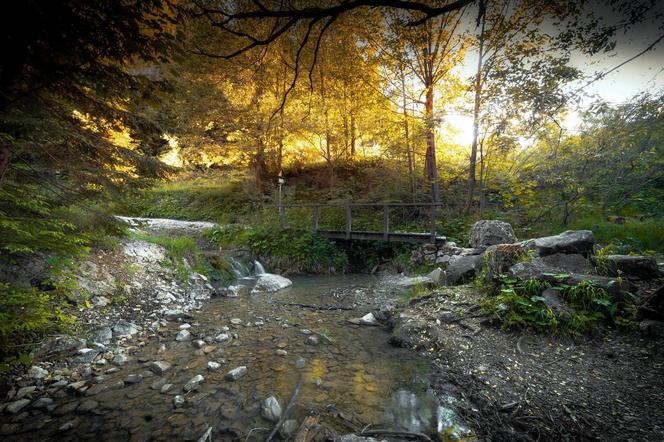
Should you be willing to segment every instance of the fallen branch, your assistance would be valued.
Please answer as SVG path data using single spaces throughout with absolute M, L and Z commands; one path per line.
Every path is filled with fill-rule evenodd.
M 302 377 L 301 375 L 291 397 L 281 416 L 279 420 L 271 432 L 266 439 L 265 442 L 270 442 L 277 433 L 287 418 L 288 415 L 301 391 L 304 381 L 303 375 Z

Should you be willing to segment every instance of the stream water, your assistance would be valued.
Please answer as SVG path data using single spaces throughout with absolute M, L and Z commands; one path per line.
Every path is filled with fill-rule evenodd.
M 30 437 L 39 440 L 196 440 L 211 427 L 214 440 L 263 440 L 274 424 L 261 417 L 261 403 L 273 394 L 284 409 L 300 377 L 304 380 L 302 390 L 289 416 L 300 424 L 307 415 L 316 415 L 319 421 L 340 434 L 357 432 L 366 427 L 433 434 L 456 426 L 451 410 L 442 406 L 446 398 L 436 398 L 429 386 L 430 364 L 416 353 L 389 345 L 389 333 L 380 327 L 354 325 L 347 320 L 364 315 L 387 292 L 378 289 L 380 282 L 369 275 L 296 277 L 291 288 L 272 294 L 212 299 L 186 320 L 172 321 L 156 335 L 136 344 L 135 354 L 120 370 L 101 367 L 93 375 L 93 384 L 82 397 L 69 393 L 58 397 L 50 414 L 34 415 Z M 240 366 L 248 368 L 246 375 L 235 381 L 225 380 L 226 372 Z M 173 339 L 186 321 L 193 340 L 178 342 Z M 161 375 L 149 370 L 154 361 L 166 361 L 172 366 Z M 320 310 L 293 304 L 345 306 L 354 310 Z M 183 386 L 198 374 L 206 379 L 190 392 L 183 391 Z M 174 407 L 175 395 L 185 396 L 184 406 Z M 263 273 L 262 266 L 254 264 L 255 270 L 237 269 L 247 273 Z M 212 372 L 207 366 L 211 360 L 222 367 Z M 225 333 L 232 338 L 221 343 L 215 338 Z M 72 431 L 61 430 L 69 421 L 76 429 Z M 251 279 L 246 277 L 241 282 L 251 284 Z M 172 384 L 171 388 L 162 390 L 165 384 Z

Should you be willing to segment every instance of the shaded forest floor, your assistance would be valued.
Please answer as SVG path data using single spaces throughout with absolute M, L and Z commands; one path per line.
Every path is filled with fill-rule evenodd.
M 395 343 L 425 352 L 433 358 L 437 367 L 436 384 L 439 392 L 449 392 L 468 401 L 459 411 L 468 424 L 477 431 L 482 439 L 498 441 L 573 440 L 623 440 L 660 441 L 664 436 L 664 412 L 662 408 L 664 397 L 664 340 L 644 337 L 635 330 L 604 330 L 593 336 L 573 338 L 533 334 L 527 332 L 509 333 L 492 326 L 479 312 L 480 295 L 470 286 L 437 289 L 429 296 L 413 299 L 393 322 Z

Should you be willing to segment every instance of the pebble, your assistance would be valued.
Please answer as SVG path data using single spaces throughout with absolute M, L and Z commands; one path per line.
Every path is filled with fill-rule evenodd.
M 211 345 L 203 347 L 203 350 L 204 354 L 208 354 L 211 353 L 216 350 L 216 347 Z M 222 351 L 222 355 L 223 353 L 223 349 L 221 349 Z
M 224 342 L 230 339 L 231 339 L 230 335 L 226 333 L 221 333 L 215 337 L 215 341 L 220 342 Z
M 222 332 L 226 332 L 230 331 L 230 328 L 228 326 L 223 326 L 222 328 L 221 326 L 221 330 Z
M 47 377 L 48 375 L 48 371 L 38 366 L 33 366 L 27 371 L 27 376 L 34 379 L 43 379 Z
M 126 355 L 122 353 L 121 353 L 114 356 L 112 362 L 113 363 L 120 366 L 124 365 L 129 361 L 129 357 Z
M 176 335 L 175 340 L 179 342 L 191 340 L 191 335 L 189 331 L 185 329 L 186 330 L 182 330 Z
M 159 375 L 162 375 L 171 368 L 171 364 L 165 361 L 153 361 L 149 367 L 151 371 Z
M 35 386 L 27 386 L 19 389 L 15 396 L 15 399 L 21 399 L 27 396 L 27 397 L 31 397 L 37 387 Z
M 61 432 L 72 430 L 70 429 L 74 429 L 78 422 L 76 419 L 65 422 L 62 426 L 59 427 L 59 431 L 63 431 Z
M 15 414 L 17 413 L 27 406 L 32 401 L 29 399 L 21 399 L 10 403 L 5 407 L 5 411 L 6 411 L 11 414 Z
M 173 404 L 175 408 L 179 408 L 183 406 L 185 404 L 185 400 L 184 396 L 180 395 L 176 395 L 173 400 Z
M 183 325 L 182 323 L 179 327 L 180 330 L 186 330 L 191 328 L 191 325 L 188 323 L 184 323 Z
M 225 379 L 231 381 L 235 381 L 247 374 L 247 367 L 245 366 L 240 366 L 236 368 L 231 370 L 225 375 Z
M 36 409 L 42 409 L 46 408 L 50 405 L 52 405 L 54 401 L 51 398 L 47 397 L 42 397 L 33 402 L 31 406 Z
M 105 385 L 101 384 L 96 384 L 88 389 L 85 393 L 85 396 L 92 396 L 100 393 L 104 391 L 109 388 Z
M 285 350 L 281 349 L 277 349 L 275 353 L 280 356 L 287 356 L 288 354 L 289 353 Z
M 196 388 L 199 384 L 203 383 L 205 379 L 202 375 L 196 375 L 191 379 L 184 385 L 184 389 L 187 393 L 188 392 Z
M 307 329 L 301 329 L 301 333 L 305 335 L 311 335 L 314 333 L 311 330 Z
M 270 396 L 263 401 L 261 408 L 261 415 L 266 419 L 273 422 L 277 422 L 281 418 L 282 410 L 278 401 L 274 396 Z
M 193 340 L 193 344 L 196 348 L 200 349 L 204 347 L 206 343 L 202 340 L 195 340 L 194 342 Z
M 312 335 L 308 337 L 305 342 L 310 345 L 318 345 L 320 342 L 319 337 L 315 335 Z
M 280 430 L 280 434 L 282 435 L 284 439 L 287 439 L 293 435 L 294 435 L 298 428 L 298 424 L 297 420 L 293 419 L 288 419 L 284 421 Z
M 229 321 L 234 325 L 238 325 L 242 324 L 242 320 L 238 318 L 233 318 Z
M 304 368 L 304 367 L 306 364 L 306 359 L 302 357 L 298 357 L 298 358 L 295 362 L 295 367 L 299 369 Z
M 161 393 L 164 394 L 171 390 L 174 386 L 174 384 L 168 383 L 162 386 L 160 390 Z
M 122 380 L 118 381 L 113 384 L 111 384 L 110 388 L 113 389 L 120 389 L 124 388 L 125 384 Z
M 122 369 L 115 367 L 111 368 L 110 368 L 104 371 L 105 374 L 113 374 L 118 372 Z
M 218 362 L 210 361 L 207 364 L 207 369 L 210 371 L 214 371 L 218 370 L 221 366 Z
M 82 391 L 84 390 L 87 383 L 86 381 L 82 380 L 83 381 L 79 381 L 68 384 L 67 388 L 71 391 Z
M 76 411 L 80 413 L 85 413 L 90 412 L 97 408 L 99 404 L 97 401 L 91 400 L 85 400 L 77 407 Z
M 139 383 L 143 380 L 143 376 L 139 374 L 129 374 L 123 381 L 127 384 L 135 384 Z

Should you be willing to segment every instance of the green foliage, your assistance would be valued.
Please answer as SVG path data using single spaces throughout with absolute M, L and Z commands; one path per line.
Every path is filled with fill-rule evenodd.
M 583 281 L 579 284 L 574 286 L 561 283 L 568 275 L 556 275 L 557 283 L 553 284 L 549 282 L 532 279 L 526 281 L 499 275 L 500 284 L 496 293 L 490 294 L 482 301 L 482 309 L 505 328 L 532 328 L 539 331 L 549 330 L 572 334 L 580 334 L 588 331 L 600 324 L 607 322 L 612 322 L 618 311 L 618 305 L 611 302 L 607 292 L 590 281 Z M 571 307 L 571 311 L 557 314 L 545 304 L 545 298 L 540 295 L 547 287 L 559 291 L 561 297 Z
M 66 298 L 60 290 L 44 291 L 33 288 L 26 290 L 12 289 L 9 284 L 1 283 L 0 288 L 0 359 L 6 360 L 25 352 L 31 343 L 49 334 L 63 331 L 74 322 L 74 317 L 67 313 Z
M 215 229 L 211 234 L 211 238 L 222 246 L 234 244 L 248 246 L 252 252 L 272 268 L 288 270 L 292 272 L 319 273 L 341 271 L 348 265 L 348 257 L 332 242 L 323 237 L 308 231 L 285 229 L 278 227 L 262 226 L 254 228 L 245 228 L 241 226 L 234 225 Z
M 571 223 L 570 227 L 574 229 L 588 229 L 592 230 L 597 240 L 604 244 L 612 244 L 612 253 L 627 253 L 631 252 L 644 253 L 650 251 L 664 252 L 664 222 L 660 219 L 655 218 L 642 220 L 627 217 L 623 223 L 610 222 L 602 218 L 595 218 L 590 217 L 578 219 Z
M 406 303 L 410 301 L 430 294 L 432 290 L 428 288 L 421 284 L 416 284 L 415 286 L 411 287 L 404 291 L 399 294 L 401 304 L 402 303 Z

